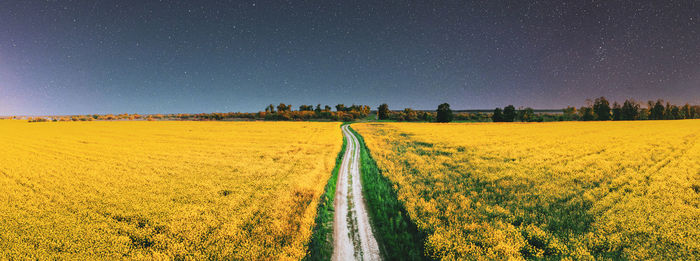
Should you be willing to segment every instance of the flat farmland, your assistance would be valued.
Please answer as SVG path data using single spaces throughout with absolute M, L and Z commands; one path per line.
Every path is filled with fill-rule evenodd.
M 700 120 L 680 120 L 674 121 L 595 122 L 457 124 L 413 123 L 365 123 L 352 125 L 363 137 L 380 170 L 393 184 L 410 217 L 426 235 L 425 244 L 427 255 L 437 259 L 537 259 L 541 258 L 606 259 L 697 259 L 700 245 Z
M 303 259 L 311 235 L 319 199 L 329 178 L 342 143 L 339 123 L 288 122 L 180 122 L 176 121 L 64 122 L 28 123 L 24 121 L 2 120 L 0 124 L 0 259 L 152 259 L 156 258 L 197 259 Z

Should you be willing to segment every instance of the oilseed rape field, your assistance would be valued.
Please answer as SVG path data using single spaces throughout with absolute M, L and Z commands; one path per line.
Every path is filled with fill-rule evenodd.
M 380 170 L 393 184 L 411 219 L 426 236 L 424 240 L 426 254 L 432 258 L 449 260 L 462 259 L 666 259 L 697 260 L 700 254 L 700 120 L 679 120 L 672 121 L 592 122 L 453 124 L 417 123 L 364 123 L 352 125 L 363 137 Z
M 3 119 L 0 123 L 0 259 L 200 259 L 255 259 L 296 260 L 304 257 L 311 235 L 319 199 L 329 178 L 342 143 L 339 123 L 288 122 L 218 122 L 142 121 L 58 122 L 33 123 Z

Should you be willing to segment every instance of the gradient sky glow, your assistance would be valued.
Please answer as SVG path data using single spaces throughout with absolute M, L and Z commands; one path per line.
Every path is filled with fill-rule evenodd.
M 455 109 L 492 108 L 509 104 L 539 108 L 560 108 L 570 105 L 581 106 L 587 98 L 605 96 L 612 100 L 636 99 L 642 101 L 660 98 L 679 104 L 700 102 L 700 1 L 495 1 L 399 1 L 394 4 L 376 1 L 77 1 L 0 0 L 0 115 L 80 114 L 105 113 L 150 113 L 260 111 L 269 103 L 314 104 L 367 104 L 375 108 L 384 101 L 392 108 L 436 109 L 438 103 L 447 102 Z

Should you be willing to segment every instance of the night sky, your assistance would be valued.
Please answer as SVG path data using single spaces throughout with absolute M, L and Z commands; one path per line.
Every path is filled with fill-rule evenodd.
M 455 109 L 482 109 L 510 104 L 545 109 L 584 105 L 585 99 L 603 96 L 620 101 L 630 97 L 642 101 L 659 98 L 675 103 L 700 103 L 700 2 L 695 1 L 449 1 L 303 1 L 121 1 L 0 0 L 0 115 L 82 114 L 93 113 L 150 113 L 260 111 L 269 103 L 314 104 L 367 104 L 375 108 L 384 101 L 392 108 L 435 109 L 439 103 L 448 102 Z

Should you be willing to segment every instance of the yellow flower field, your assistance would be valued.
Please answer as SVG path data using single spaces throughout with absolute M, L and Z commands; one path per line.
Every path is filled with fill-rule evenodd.
M 125 259 L 181 258 L 198 260 L 207 259 L 299 259 L 303 257 L 310 237 L 319 199 L 334 166 L 342 141 L 338 123 L 284 122 L 157 122 L 135 121 L 113 122 L 62 122 L 28 123 L 24 121 L 0 120 L 0 259 Z
M 700 120 L 674 121 L 594 122 L 453 124 L 409 123 L 365 123 L 352 125 L 364 138 L 380 169 L 395 184 L 399 197 L 419 229 L 427 233 L 426 252 L 432 257 L 442 259 L 533 259 L 537 258 L 610 259 L 669 259 L 698 260 L 700 249 Z

